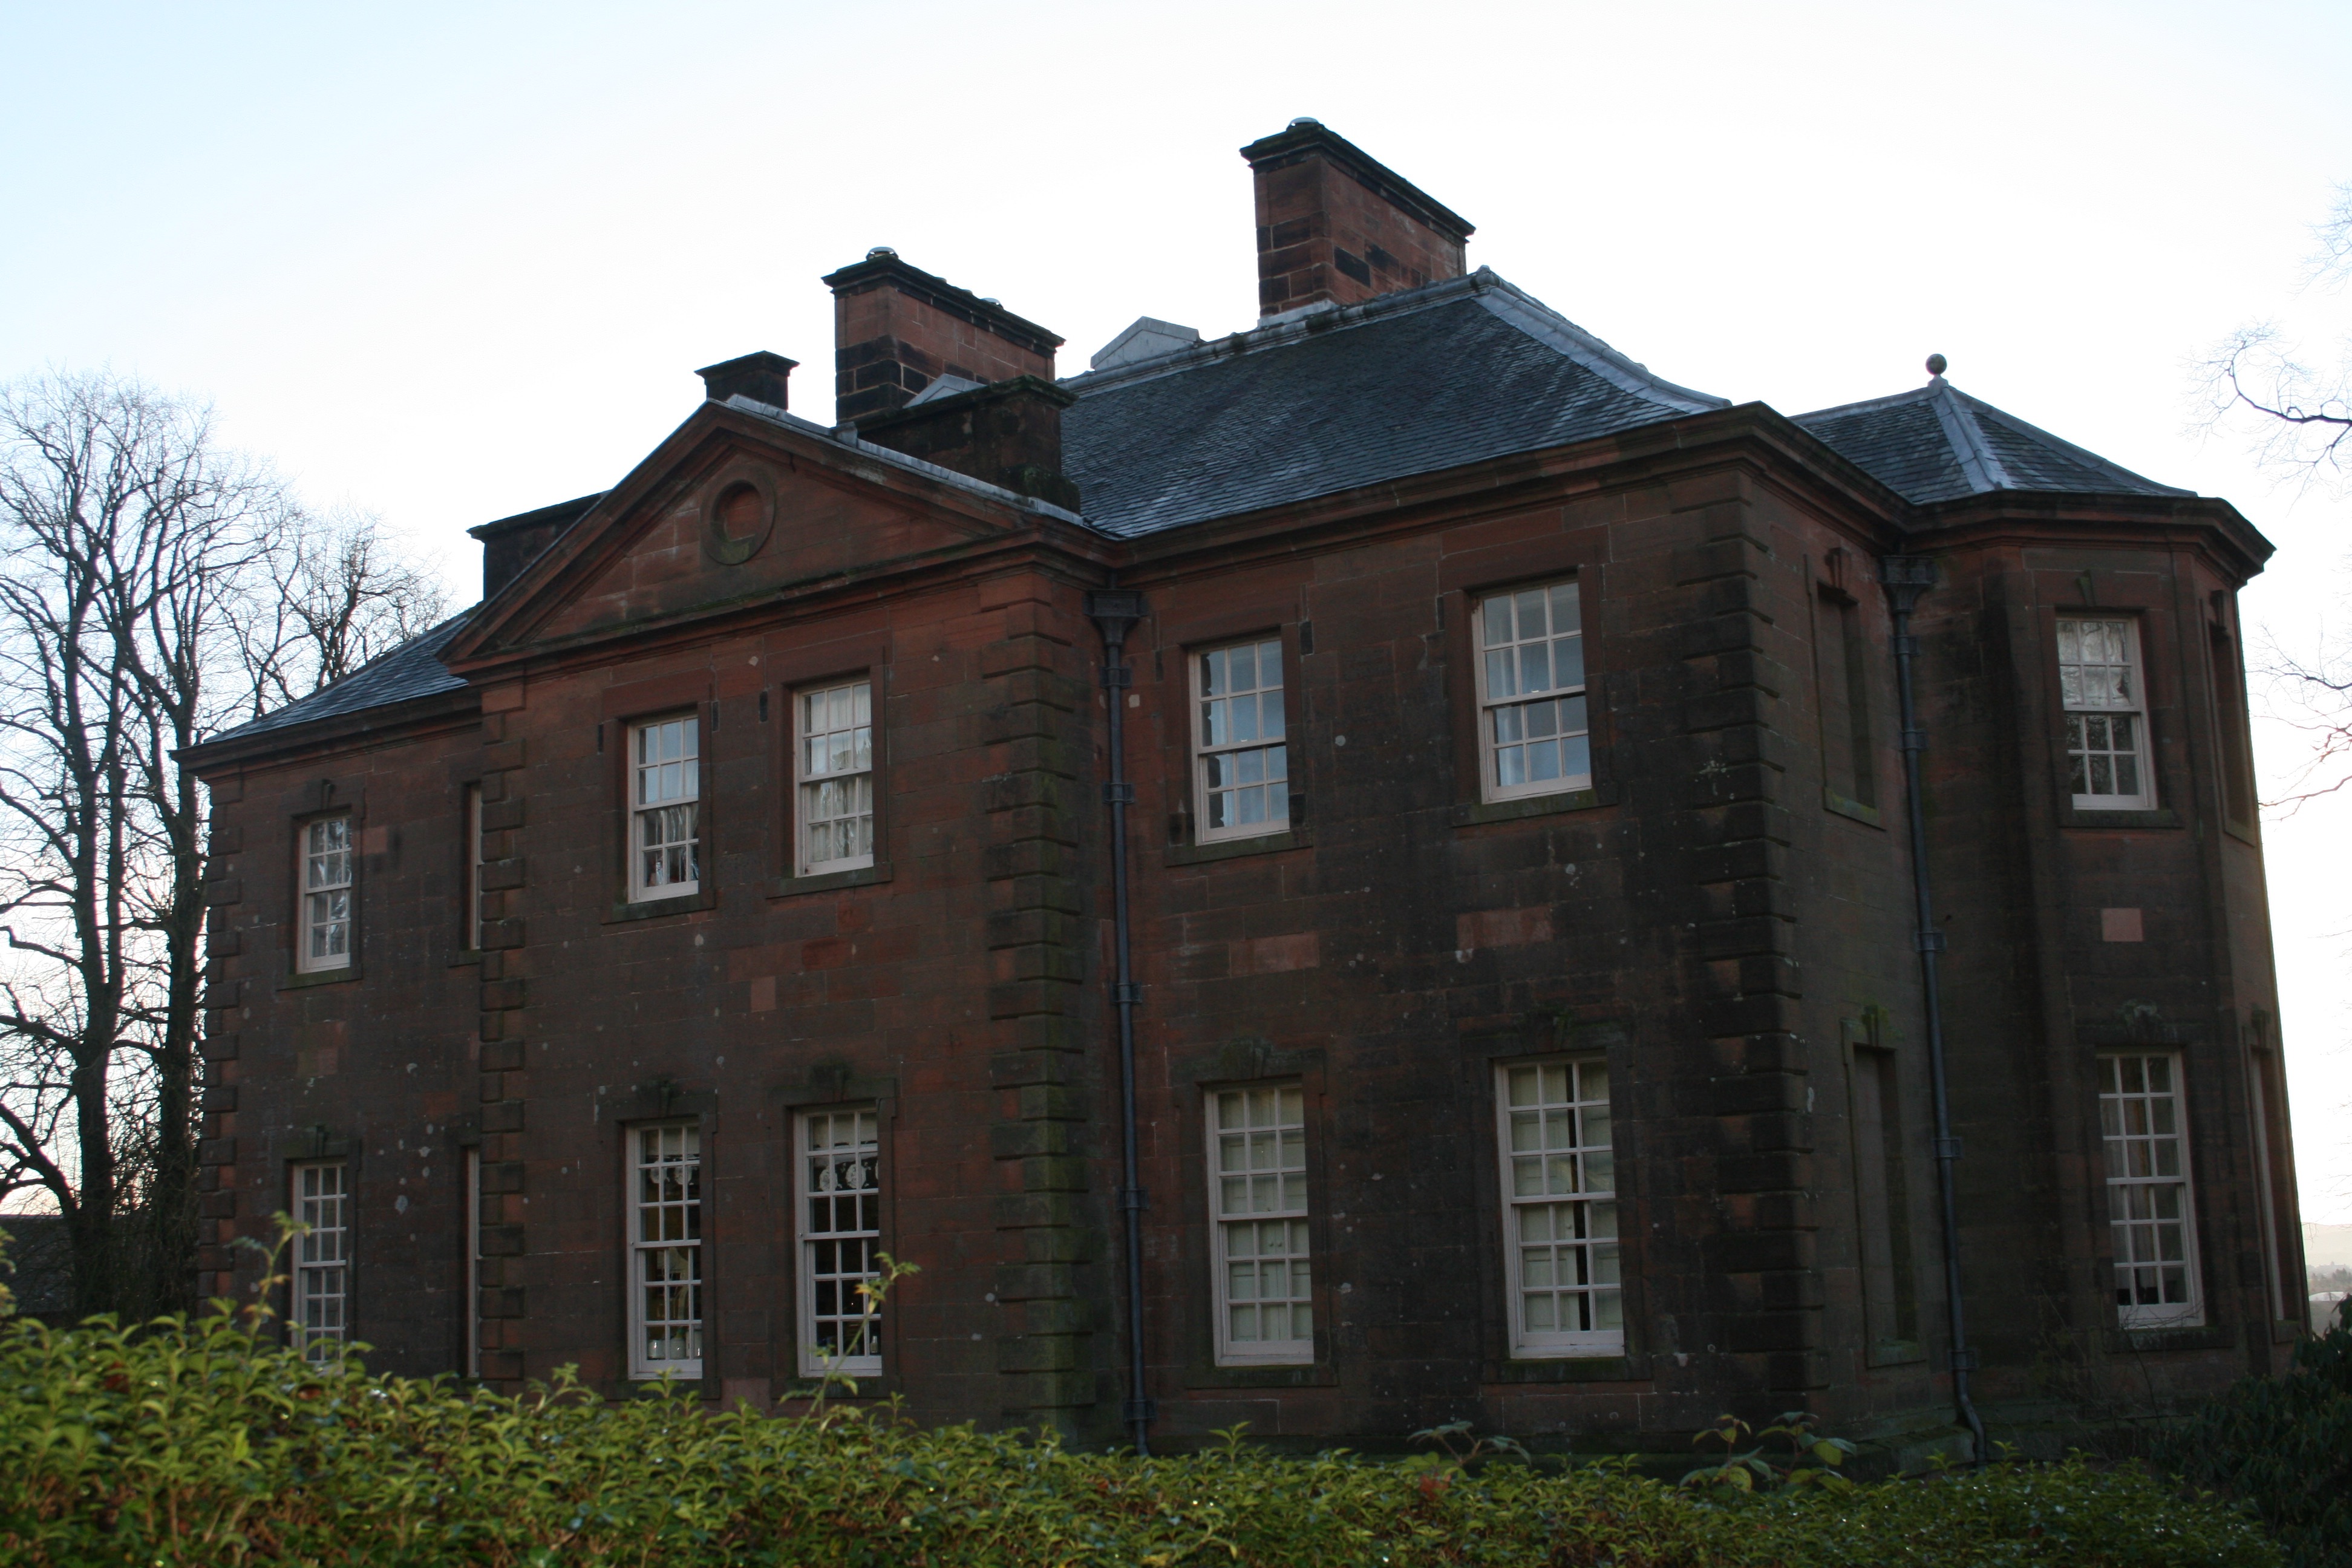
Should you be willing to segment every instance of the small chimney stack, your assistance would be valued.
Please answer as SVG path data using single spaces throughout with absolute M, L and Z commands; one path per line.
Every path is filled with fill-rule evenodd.
M 701 368 L 695 373 L 705 381 L 707 400 L 722 403 L 739 395 L 779 409 L 788 408 L 788 377 L 798 362 L 767 351 L 761 351 Z
M 1283 132 L 1240 149 L 1255 176 L 1262 319 L 1325 300 L 1346 306 L 1464 274 L 1465 243 L 1475 226 L 1316 121 L 1301 118 Z
M 467 531 L 483 544 L 483 597 L 486 602 L 518 576 L 573 522 L 589 510 L 606 492 L 599 492 L 478 525 Z
M 1055 378 L 1055 352 L 1065 340 L 1003 307 L 905 263 L 887 247 L 871 249 L 865 259 L 824 277 L 836 300 L 835 423 L 858 424 L 897 412 L 941 375 L 981 385 L 1026 375 L 1050 384 Z

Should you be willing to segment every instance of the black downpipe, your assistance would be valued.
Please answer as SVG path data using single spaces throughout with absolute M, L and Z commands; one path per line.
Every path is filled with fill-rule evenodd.
M 1127 630 L 1144 612 L 1139 594 L 1105 591 L 1088 595 L 1087 608 L 1106 644 L 1102 681 L 1108 715 L 1108 781 L 1103 788 L 1110 816 L 1116 973 L 1112 996 L 1117 1009 L 1120 1079 L 1123 1181 L 1118 1198 L 1124 1217 L 1129 1387 L 1121 1411 L 1139 1457 L 1149 1457 L 1149 1427 L 1156 1412 L 1147 1392 L 1142 1301 L 1142 1212 L 1147 1204 L 1139 1173 L 1134 1014 L 1140 990 L 1132 978 L 1127 811 L 1134 800 L 1134 788 L 1125 775 L 1123 748 L 1124 698 L 1133 680 L 1122 649 Z
M 1959 1264 L 1955 1167 L 1960 1142 L 1952 1135 L 1937 962 L 1946 942 L 1934 919 L 1919 761 L 1927 736 L 1917 719 L 1912 669 L 1917 644 L 1910 630 L 1911 616 L 1919 596 L 1935 584 L 1935 563 L 1927 557 L 1889 555 L 1881 562 L 1881 579 L 1892 608 L 1903 757 L 1915 888 L 1916 919 L 1915 945 L 1919 952 L 1935 1124 L 1935 1145 L 1943 1228 L 1946 1292 L 1951 1340 L 1949 1361 L 1957 1411 L 1973 1436 L 1972 1463 L 1981 1466 L 1988 1459 L 1985 1426 L 1970 1398 L 1969 1384 L 1976 1360 L 1968 1344 Z

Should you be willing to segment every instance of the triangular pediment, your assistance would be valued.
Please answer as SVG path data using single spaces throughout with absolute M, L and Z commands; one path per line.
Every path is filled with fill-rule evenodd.
M 705 405 L 487 604 L 446 651 L 446 662 L 460 668 L 530 651 L 564 647 L 741 609 L 789 595 L 942 563 L 1045 521 L 1078 527 L 1078 519 L 1044 503 L 835 434 L 817 426 L 740 401 Z

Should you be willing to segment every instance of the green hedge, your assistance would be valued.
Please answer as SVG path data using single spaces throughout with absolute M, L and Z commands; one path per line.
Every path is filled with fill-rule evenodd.
M 1602 1464 L 1563 1471 L 1543 1466 L 1279 1458 L 1238 1442 L 1205 1454 L 1141 1461 L 959 1427 L 933 1430 L 837 1410 L 809 1420 L 705 1413 L 683 1398 L 598 1402 L 567 1382 L 516 1398 L 366 1372 L 357 1360 L 311 1367 L 223 1315 L 123 1331 L 100 1320 L 67 1332 L 20 1321 L 0 1326 L 0 1561 L 9 1564 L 225 1568 L 247 1563 L 451 1565 L 635 1564 L 1115 1565 L 1549 1565 L 2113 1564 L 2274 1568 L 2280 1554 L 2251 1524 L 2136 1468 L 2004 1466 L 1913 1481 L 1714 1500 Z
M 2287 1548 L 2294 1568 L 2326 1568 L 2352 1563 L 2352 1303 L 2346 1303 L 2330 1331 L 2297 1344 L 2294 1370 L 2284 1378 L 2246 1378 L 2165 1439 L 2157 1451 L 2160 1463 L 2194 1481 L 2240 1500 L 2261 1516 Z

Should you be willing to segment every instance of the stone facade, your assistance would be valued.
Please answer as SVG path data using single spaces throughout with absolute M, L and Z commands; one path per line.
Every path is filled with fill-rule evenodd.
M 895 1288 L 866 1396 L 902 1394 L 911 1415 L 1121 1437 L 1128 1347 L 1112 995 L 1107 700 L 1124 701 L 1135 965 L 1145 1360 L 1157 1442 L 1182 1443 L 1242 1420 L 1264 1438 L 1367 1443 L 1454 1416 L 1528 1439 L 1672 1448 L 1720 1411 L 1816 1410 L 1836 1431 L 1934 1436 L 1951 1421 L 1939 1221 L 1884 556 L 1929 555 L 1938 570 L 1914 628 L 1959 1175 L 1959 1253 L 1989 1418 L 2090 1418 L 2284 1365 L 2301 1274 L 2258 833 L 2247 789 L 2234 595 L 2268 549 L 2226 503 L 2187 497 L 1992 492 L 1923 508 L 1768 407 L 1722 407 L 1185 527 L 1119 538 L 1053 504 L 740 403 L 709 402 L 435 647 L 436 689 L 215 741 L 194 757 L 214 797 L 205 1284 L 241 1289 L 300 1162 L 341 1161 L 351 1189 L 350 1330 L 393 1369 L 630 1385 L 629 1130 L 684 1122 L 699 1134 L 704 1395 L 777 1407 L 809 1391 L 793 1118 L 814 1107 L 876 1108 L 883 1247 L 922 1269 Z M 1613 1115 L 1623 1343 L 1568 1356 L 1514 1351 L 1497 1066 L 1567 1058 L 1605 1065 Z M 1296 1083 L 1304 1106 L 1312 1353 L 1259 1363 L 1218 1353 L 1211 1090 Z M 2185 1079 L 2200 1322 L 2160 1331 L 2119 1324 L 2102 1160 L 2099 1064 L 2115 1050 L 2177 1054 Z M 1590 672 L 1591 779 L 1550 795 L 1486 799 L 1475 605 L 1489 590 L 1572 581 Z M 1193 659 L 1235 638 L 1277 644 L 1288 730 L 1287 829 L 1240 838 L 1204 834 L 1195 787 Z M 2137 626 L 2156 806 L 2077 812 L 2067 780 L 2054 623 L 2089 605 Z M 805 875 L 795 847 L 794 694 L 869 681 L 876 749 L 873 864 Z M 631 897 L 629 726 L 681 714 L 700 736 L 700 879 L 684 898 Z M 351 964 L 299 972 L 300 833 L 345 815 L 357 849 Z M 1089 593 L 1140 593 L 1128 686 L 1107 687 Z M 1038 374 L 1034 336 L 992 374 Z

